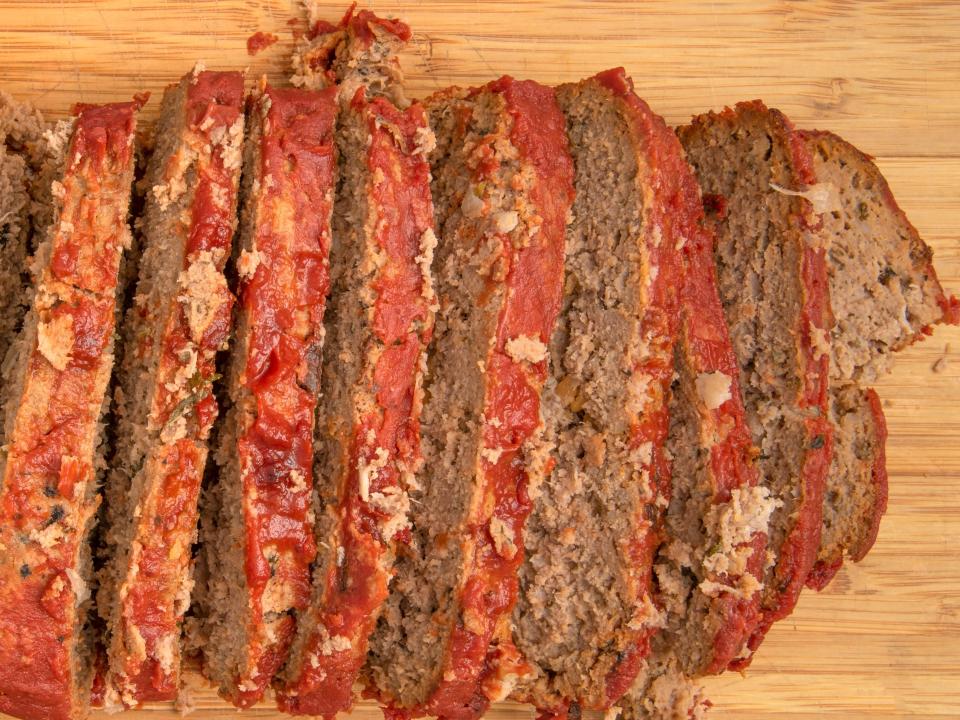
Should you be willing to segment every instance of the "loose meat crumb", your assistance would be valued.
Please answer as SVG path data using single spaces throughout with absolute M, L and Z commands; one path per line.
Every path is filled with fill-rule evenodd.
M 714 410 L 718 408 L 731 398 L 731 377 L 722 372 L 700 373 L 695 382 L 698 395 L 708 410 Z
M 38 349 L 56 370 L 63 372 L 69 363 L 74 342 L 73 320 L 70 315 L 64 314 L 47 321 L 39 323 L 37 327 L 37 337 Z
M 540 339 L 531 335 L 521 335 L 507 341 L 505 348 L 509 356 L 516 362 L 528 362 L 534 364 L 539 363 L 545 360 L 547 355 L 547 347 Z

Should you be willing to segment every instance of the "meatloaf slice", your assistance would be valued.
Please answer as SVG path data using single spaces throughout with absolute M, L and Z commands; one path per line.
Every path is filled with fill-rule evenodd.
M 403 77 L 397 53 L 413 37 L 410 28 L 403 22 L 379 17 L 369 10 L 356 11 L 354 2 L 336 26 L 311 14 L 309 20 L 310 30 L 297 44 L 292 57 L 292 83 L 297 86 L 316 88 L 339 82 L 344 97 L 350 101 L 360 87 L 365 88 L 368 99 L 384 95 L 401 109 L 410 104 L 403 94 Z
M 157 144 L 147 171 L 148 196 L 143 217 L 143 253 L 134 301 L 123 323 L 124 352 L 117 391 L 117 439 L 104 492 L 108 503 L 104 540 L 108 557 L 101 574 L 96 606 L 107 627 L 106 704 L 133 707 L 145 701 L 174 698 L 179 686 L 181 620 L 190 602 L 192 546 L 196 536 L 197 499 L 206 460 L 208 435 L 218 410 L 212 390 L 217 352 L 225 346 L 230 328 L 232 298 L 223 275 L 236 223 L 237 187 L 241 163 L 243 78 L 239 72 L 192 72 L 165 92 L 157 134 Z
M 885 461 L 886 425 L 879 397 L 873 389 L 864 390 L 855 385 L 845 385 L 831 390 L 832 416 L 835 426 L 834 455 L 824 497 L 823 526 L 817 562 L 806 584 L 813 589 L 822 590 L 837 572 L 845 555 L 855 562 L 864 558 L 876 539 L 881 519 L 887 507 L 887 475 Z
M 812 187 L 800 185 L 789 189 L 819 195 L 823 220 L 822 230 L 828 249 L 831 303 L 836 320 L 831 336 L 833 381 L 871 383 L 889 371 L 893 353 L 926 336 L 935 323 L 960 323 L 960 301 L 945 294 L 933 267 L 933 253 L 897 204 L 888 185 L 872 159 L 833 133 L 815 131 L 799 133 L 812 159 L 818 185 Z
M 522 527 L 531 506 L 530 491 L 544 479 L 547 457 L 540 399 L 547 372 L 548 344 L 560 305 L 563 265 L 564 229 L 572 198 L 572 166 L 553 90 L 531 82 L 504 78 L 474 91 L 447 90 L 427 101 L 437 143 L 430 156 L 433 199 L 440 236 L 433 262 L 439 309 L 428 361 L 422 422 L 423 465 L 411 494 L 412 541 L 398 550 L 397 571 L 386 606 L 371 640 L 364 678 L 380 699 L 395 708 L 452 718 L 471 717 L 488 701 L 480 685 L 491 640 L 508 628 L 517 589 L 516 570 L 522 558 Z
M 436 241 L 427 154 L 434 144 L 425 109 L 418 103 L 402 112 L 383 96 L 368 100 L 362 87 L 341 110 L 337 138 L 341 171 L 333 223 L 336 244 L 331 254 L 332 291 L 326 328 L 328 348 L 321 380 L 323 402 L 318 415 L 316 478 L 319 500 L 317 538 L 320 549 L 311 604 L 302 615 L 277 702 L 284 711 L 329 717 L 352 706 L 355 684 L 367 653 L 368 641 L 387 598 L 398 546 L 410 542 L 409 498 L 420 463 L 420 423 L 426 350 L 433 328 L 435 304 L 430 262 Z
M 43 157 L 42 136 L 46 126 L 39 112 L 28 105 L 21 104 L 0 90 L 0 287 L 3 291 L 0 295 L 0 397 L 3 392 L 3 359 L 15 339 L 30 303 L 30 284 L 29 257 L 34 252 L 41 228 L 36 228 L 32 197 L 36 192 Z M 3 433 L 0 429 L 0 445 L 3 441 Z
M 783 114 L 756 101 L 700 116 L 677 132 L 704 191 L 709 221 L 717 236 L 715 254 L 719 292 L 741 374 L 741 386 L 749 425 L 759 452 L 760 481 L 778 503 L 768 529 L 768 547 L 772 561 L 762 576 L 762 618 L 747 644 L 754 651 L 772 623 L 790 613 L 815 561 L 820 539 L 824 485 L 831 458 L 832 434 L 827 405 L 830 317 L 826 255 L 815 228 L 820 219 L 807 199 L 777 192 L 773 186 L 790 188 L 815 184 L 812 160 L 800 136 Z M 736 663 L 742 666 L 750 661 L 745 657 Z
M 563 304 L 558 326 L 551 339 L 548 423 L 554 440 L 549 478 L 535 490 L 533 511 L 523 537 L 526 554 L 520 573 L 520 596 L 513 614 L 514 642 L 528 668 L 516 671 L 514 696 L 557 715 L 582 708 L 607 708 L 631 686 L 663 617 L 653 601 L 652 568 L 670 492 L 669 464 L 663 450 L 668 428 L 668 401 L 680 307 L 681 248 L 695 233 L 697 194 L 674 135 L 637 95 L 621 68 L 557 90 L 574 161 L 576 194 L 567 241 Z
M 876 395 L 859 387 L 886 374 L 893 362 L 893 353 L 926 336 L 935 323 L 960 321 L 960 306 L 955 298 L 947 298 L 932 266 L 932 252 L 897 205 L 883 176 L 870 158 L 845 141 L 829 132 L 802 132 L 802 136 L 813 159 L 818 185 L 811 187 L 783 188 L 785 192 L 799 192 L 818 199 L 823 211 L 822 233 L 828 249 L 831 301 L 837 321 L 831 334 L 831 407 L 836 429 L 836 446 L 824 500 L 824 526 L 816 568 L 808 584 L 822 589 L 840 567 L 844 553 L 855 560 L 864 557 L 875 539 L 886 504 L 886 474 L 884 466 L 884 419 Z
M 0 454 L 0 712 L 31 720 L 63 720 L 86 716 L 93 674 L 92 641 L 89 622 L 91 569 L 90 533 L 99 502 L 96 477 L 102 465 L 101 423 L 114 356 L 115 313 L 121 257 L 130 240 L 128 213 L 131 192 L 136 103 L 80 107 L 75 121 L 61 125 L 66 132 L 48 136 L 49 151 L 59 169 L 53 172 L 53 221 L 35 259 L 36 285 L 32 305 L 13 350 L 4 411 L 5 443 Z
M 320 361 L 324 335 L 323 318 L 329 284 L 330 223 L 336 175 L 334 129 L 337 112 L 337 89 L 318 91 L 264 87 L 249 105 L 239 254 L 236 262 L 240 307 L 227 381 L 230 407 L 221 430 L 216 460 L 220 471 L 203 504 L 202 535 L 206 576 L 194 602 L 202 624 L 204 671 L 219 687 L 220 694 L 241 708 L 257 702 L 285 660 L 294 629 L 294 612 L 305 608 L 310 598 L 310 569 L 315 557 L 312 499 L 315 413 L 319 394 Z

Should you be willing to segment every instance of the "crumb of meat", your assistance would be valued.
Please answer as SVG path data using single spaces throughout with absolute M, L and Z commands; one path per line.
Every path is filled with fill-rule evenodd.
M 166 674 L 171 673 L 174 669 L 177 657 L 178 638 L 172 633 L 167 633 L 160 638 L 155 645 L 155 657 L 162 671 Z
M 461 202 L 461 211 L 466 218 L 477 218 L 481 216 L 484 208 L 484 202 L 474 188 L 469 188 L 465 194 Z
M 432 129 L 428 126 L 422 126 L 417 128 L 414 135 L 415 145 L 414 154 L 419 154 L 426 155 L 433 151 L 436 147 L 436 137 Z
M 65 573 L 70 581 L 75 599 L 75 606 L 78 607 L 91 597 L 91 593 L 88 585 L 78 572 L 72 568 L 66 568 Z
M 603 720 L 618 720 L 622 712 L 622 707 L 614 705 L 609 708 L 605 711 L 603 716 Z
M 519 223 L 519 214 L 515 211 L 503 211 L 494 214 L 493 219 L 497 229 L 501 233 L 508 233 L 515 229 Z
M 516 542 L 515 534 L 512 528 L 497 516 L 492 516 L 489 522 L 489 530 L 496 552 L 502 557 L 506 559 L 512 559 L 516 554 L 518 549 Z
M 196 158 L 195 152 L 183 144 L 168 160 L 164 173 L 165 183 L 154 185 L 151 189 L 151 193 L 160 206 L 161 210 L 165 210 L 173 203 L 183 196 L 187 189 L 186 177 L 187 171 Z
M 64 371 L 69 363 L 75 339 L 73 328 L 73 318 L 69 315 L 63 314 L 48 321 L 39 323 L 37 327 L 37 346 L 39 351 L 57 371 Z
M 373 508 L 387 516 L 381 523 L 381 531 L 383 536 L 389 539 L 394 537 L 396 533 L 409 527 L 409 522 L 408 518 L 410 506 L 409 496 L 398 486 L 389 486 L 378 492 L 370 494 L 369 503 Z
M 662 628 L 666 626 L 667 620 L 666 613 L 661 610 L 653 601 L 649 594 L 645 593 L 635 607 L 633 616 L 627 626 L 634 630 L 642 630 L 648 628 Z
M 191 336 L 196 341 L 201 340 L 207 328 L 220 310 L 221 300 L 227 293 L 226 280 L 218 268 L 212 253 L 205 250 L 200 253 L 180 275 L 179 281 L 180 293 L 178 300 L 184 304 Z
M 528 362 L 534 364 L 539 363 L 545 360 L 547 355 L 547 347 L 540 339 L 532 335 L 520 335 L 507 341 L 505 347 L 507 353 L 515 362 Z
M 206 70 L 206 66 L 204 62 L 198 59 L 195 64 L 193 68 L 191 73 L 192 77 L 191 83 L 196 84 L 198 80 L 199 75 Z
M 295 492 L 300 493 L 307 491 L 308 487 L 306 481 L 305 476 L 301 471 L 294 469 L 289 473 L 290 489 Z
M 361 459 L 358 462 L 358 483 L 359 495 L 365 503 L 370 500 L 370 482 L 381 468 L 385 467 L 389 458 L 389 453 L 385 448 L 377 447 L 374 451 L 374 457 L 368 462 Z
M 712 506 L 704 519 L 704 524 L 711 536 L 716 538 L 716 550 L 704 558 L 703 565 L 708 572 L 729 576 L 742 576 L 740 581 L 741 589 L 748 596 L 747 586 L 751 586 L 756 582 L 756 578 L 747 579 L 746 566 L 754 550 L 748 544 L 757 533 L 766 533 L 770 518 L 774 511 L 782 505 L 782 501 L 773 497 L 765 486 L 737 487 L 732 491 L 730 501 Z M 709 580 L 700 588 L 709 593 L 715 591 L 714 581 Z
M 503 448 L 493 448 L 485 447 L 481 449 L 480 454 L 481 458 L 485 460 L 492 465 L 497 463 L 504 452 Z
M 237 271 L 241 279 L 246 280 L 251 279 L 254 275 L 261 262 L 261 253 L 255 248 L 248 250 L 242 250 L 237 261 Z
M 433 262 L 435 249 L 437 246 L 438 240 L 432 228 L 428 228 L 423 231 L 420 238 L 419 245 L 420 251 L 415 260 L 419 267 L 421 272 L 421 276 L 423 280 L 421 286 L 421 296 L 427 300 L 434 300 L 434 294 L 431 279 L 431 269 Z
M 827 333 L 824 329 L 811 324 L 810 329 L 810 335 L 811 345 L 814 352 L 814 359 L 818 360 L 822 357 L 830 354 L 830 344 Z
M 160 433 L 160 438 L 163 443 L 170 444 L 186 437 L 187 433 L 187 427 L 186 416 L 182 415 L 175 419 L 167 422 L 162 429 Z
M 65 153 L 72 135 L 75 119 L 58 121 L 54 126 L 49 129 L 44 131 L 42 136 L 46 147 L 46 152 L 49 156 L 54 157 L 62 156 Z
M 214 128 L 210 133 L 210 141 L 214 148 L 219 147 L 223 165 L 226 170 L 239 170 L 242 163 L 243 117 L 242 115 L 228 127 L 221 125 Z
M 708 410 L 714 410 L 718 408 L 724 403 L 732 398 L 731 391 L 731 377 L 722 372 L 702 373 L 698 374 L 695 382 L 697 393 Z

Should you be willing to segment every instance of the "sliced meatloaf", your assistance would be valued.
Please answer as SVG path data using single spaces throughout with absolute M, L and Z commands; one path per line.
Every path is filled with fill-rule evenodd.
M 383 95 L 402 108 L 410 104 L 403 95 L 403 78 L 397 53 L 412 37 L 411 29 L 403 22 L 379 17 L 369 10 L 358 11 L 353 3 L 337 26 L 313 16 L 309 18 L 310 30 L 297 44 L 292 57 L 292 83 L 297 86 L 322 87 L 336 82 L 341 85 L 343 96 L 350 100 L 360 87 L 365 87 L 368 99 Z
M 832 434 L 827 405 L 830 315 L 826 255 L 815 229 L 820 220 L 809 200 L 775 191 L 774 186 L 790 188 L 815 184 L 812 160 L 803 141 L 784 115 L 756 101 L 698 117 L 677 132 L 704 191 L 709 221 L 717 237 L 715 252 L 719 291 L 741 375 L 741 385 L 748 423 L 759 451 L 760 480 L 776 503 L 767 535 L 771 561 L 762 576 L 762 617 L 748 644 L 754 651 L 772 623 L 790 613 L 815 561 L 820 540 L 824 486 L 831 456 Z M 740 667 L 750 661 L 746 656 L 737 663 Z
M 423 465 L 410 484 L 411 541 L 398 549 L 397 570 L 386 605 L 372 638 L 364 678 L 373 693 L 392 708 L 452 718 L 473 717 L 487 702 L 481 683 L 491 641 L 508 629 L 516 592 L 524 522 L 531 507 L 530 493 L 545 477 L 547 458 L 540 399 L 547 372 L 548 346 L 560 304 L 563 274 L 564 230 L 572 198 L 572 165 L 554 92 L 533 82 L 504 78 L 474 91 L 445 90 L 427 102 L 437 143 L 430 155 L 433 197 L 439 238 L 432 262 L 439 304 L 435 332 L 428 357 L 422 425 Z
M 884 466 L 884 422 L 881 406 L 874 393 L 859 388 L 887 373 L 893 361 L 892 353 L 926 336 L 933 324 L 960 322 L 960 306 L 955 298 L 947 298 L 932 266 L 932 252 L 897 205 L 883 176 L 870 158 L 845 141 L 829 132 L 802 132 L 802 137 L 813 159 L 818 184 L 811 187 L 781 188 L 781 192 L 799 192 L 817 201 L 823 213 L 822 235 L 828 250 L 831 302 L 837 320 L 831 334 L 831 410 L 836 429 L 836 447 L 824 499 L 824 526 L 816 568 L 808 584 L 822 589 L 841 565 L 844 553 L 855 560 L 863 558 L 875 539 L 886 504 L 886 474 Z
M 893 353 L 926 336 L 935 323 L 960 323 L 960 301 L 945 294 L 933 266 L 933 253 L 897 204 L 885 179 L 869 157 L 833 133 L 813 131 L 799 133 L 812 160 L 818 184 L 789 186 L 780 190 L 801 192 L 817 201 L 823 220 L 822 232 L 828 249 L 831 302 L 836 321 L 831 334 L 833 365 L 831 376 L 836 380 L 869 384 L 889 371 Z
M 837 572 L 845 555 L 855 562 L 864 558 L 876 539 L 882 517 L 886 510 L 888 491 L 885 458 L 886 425 L 879 397 L 873 389 L 865 390 L 851 384 L 831 389 L 832 417 L 835 427 L 833 460 L 825 492 L 821 541 L 816 564 L 806 582 L 809 587 L 822 591 Z
M 680 249 L 695 231 L 697 194 L 673 134 L 634 92 L 621 67 L 557 90 L 575 167 L 573 221 L 568 230 L 562 311 L 550 344 L 550 378 L 545 404 L 552 441 L 548 478 L 533 491 L 533 510 L 522 538 L 526 555 L 519 573 L 520 593 L 513 615 L 513 640 L 522 660 L 513 675 L 502 678 L 501 693 L 514 684 L 513 696 L 553 714 L 608 707 L 629 688 L 663 619 L 653 600 L 652 569 L 670 491 L 669 464 L 663 450 L 668 428 L 667 407 L 679 317 L 681 266 Z
M 107 625 L 106 705 L 133 707 L 147 700 L 172 699 L 179 686 L 181 620 L 190 602 L 192 553 L 197 521 L 197 500 L 206 459 L 208 437 L 218 406 L 212 391 L 218 351 L 226 345 L 230 327 L 232 299 L 223 274 L 236 224 L 237 188 L 241 163 L 243 78 L 239 72 L 194 72 L 165 91 L 155 149 L 147 171 L 148 194 L 143 219 L 143 253 L 134 301 L 125 318 L 123 332 L 124 352 L 117 391 L 116 440 L 105 488 L 107 507 L 104 537 L 108 558 L 101 574 L 96 608 Z
M 205 674 L 216 683 L 222 695 L 241 708 L 257 702 L 285 660 L 294 629 L 294 612 L 305 608 L 310 598 L 310 569 L 315 557 L 312 499 L 315 413 L 318 399 L 324 311 L 329 285 L 330 222 L 336 174 L 334 128 L 337 111 L 336 89 L 315 91 L 264 87 L 249 106 L 239 253 L 236 263 L 240 306 L 227 380 L 230 407 L 220 434 L 217 458 L 219 473 L 204 502 L 202 529 L 206 574 L 195 601 L 200 619 Z
M 3 391 L 3 359 L 14 340 L 30 303 L 30 283 L 29 258 L 35 248 L 40 228 L 35 229 L 32 197 L 35 192 L 42 161 L 42 136 L 46 127 L 40 113 L 28 105 L 18 103 L 0 90 L 0 287 L 3 291 L 0 295 L 0 396 Z M 0 444 L 3 436 L 0 430 Z
M 53 220 L 35 259 L 36 285 L 31 308 L 13 350 L 4 406 L 5 443 L 0 454 L 0 712 L 31 720 L 79 718 L 86 715 L 93 673 L 92 640 L 89 624 L 91 566 L 90 534 L 98 505 L 97 473 L 103 467 L 100 419 L 107 401 L 107 388 L 112 370 L 116 304 L 121 257 L 130 240 L 128 217 L 132 178 L 136 103 L 79 107 L 76 119 L 48 137 L 48 149 L 57 169 L 52 171 Z
M 367 653 L 368 643 L 387 597 L 398 547 L 410 542 L 410 492 L 417 487 L 414 477 L 421 470 L 420 428 L 426 348 L 433 330 L 435 301 L 430 265 L 436 241 L 427 154 L 434 144 L 425 109 L 417 103 L 403 112 L 382 96 L 369 101 L 362 86 L 341 109 L 337 137 L 341 175 L 332 221 L 336 243 L 331 254 L 331 297 L 325 331 L 329 350 L 324 359 L 321 386 L 324 400 L 318 414 L 316 480 L 319 500 L 317 531 L 319 550 L 313 599 L 301 619 L 277 703 L 285 711 L 331 718 L 352 706 L 355 685 Z

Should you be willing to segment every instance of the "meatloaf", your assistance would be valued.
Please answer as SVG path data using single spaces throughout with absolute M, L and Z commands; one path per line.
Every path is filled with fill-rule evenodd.
M 430 154 L 433 199 L 439 236 L 432 263 L 439 305 L 435 331 L 428 357 L 422 425 L 423 469 L 411 479 L 411 541 L 398 549 L 396 578 L 372 639 L 363 678 L 376 696 L 391 708 L 452 718 L 473 717 L 488 702 L 482 683 L 492 640 L 507 632 L 515 598 L 524 522 L 531 507 L 531 493 L 546 475 L 548 458 L 540 400 L 547 374 L 548 346 L 560 304 L 563 275 L 564 230 L 572 199 L 572 171 L 562 117 L 550 88 L 506 77 L 475 90 L 449 89 L 427 100 L 437 145 Z
M 122 103 L 99 106 L 80 106 L 75 119 L 47 137 L 48 150 L 56 169 L 52 169 L 53 220 L 35 258 L 36 284 L 31 307 L 11 354 L 13 360 L 4 394 L 4 444 L 0 457 L 0 712 L 31 720 L 63 720 L 86 716 L 93 674 L 93 642 L 89 618 L 92 565 L 90 534 L 99 503 L 97 476 L 103 465 L 101 424 L 114 357 L 115 311 L 122 254 L 130 242 L 128 212 L 131 192 L 136 103 Z
M 828 251 L 831 301 L 836 319 L 831 335 L 831 414 L 836 427 L 836 445 L 824 501 L 824 525 L 815 572 L 807 584 L 821 589 L 841 566 L 843 555 L 860 560 L 874 543 L 886 505 L 887 493 L 884 460 L 885 427 L 881 405 L 874 392 L 860 388 L 889 372 L 895 352 L 926 336 L 933 324 L 960 322 L 960 308 L 955 298 L 947 298 L 932 266 L 932 252 L 897 205 L 883 176 L 870 158 L 845 141 L 829 132 L 802 132 L 803 139 L 813 159 L 818 185 L 807 187 L 781 188 L 780 192 L 799 192 L 816 201 L 823 213 L 822 236 Z
M 310 597 L 311 567 L 316 554 L 312 501 L 315 412 L 319 395 L 320 361 L 324 335 L 323 318 L 329 284 L 330 222 L 336 176 L 336 160 L 333 136 L 337 109 L 336 89 L 317 91 L 264 87 L 249 106 L 239 253 L 236 262 L 240 307 L 227 379 L 230 407 L 221 430 L 216 460 L 220 470 L 204 501 L 202 525 L 205 574 L 195 602 L 202 625 L 200 647 L 204 654 L 204 673 L 217 684 L 220 694 L 241 708 L 257 702 L 285 660 L 294 629 L 295 612 L 305 608 Z
M 32 196 L 37 193 L 43 156 L 42 139 L 46 126 L 40 113 L 28 105 L 18 103 L 6 93 L 0 92 L 0 287 L 3 291 L 0 295 L 0 396 L 3 391 L 3 359 L 14 340 L 30 304 L 30 284 L 29 257 L 34 252 L 40 231 L 35 225 L 35 210 Z M 3 436 L 0 430 L 0 444 Z
M 331 299 L 326 327 L 328 348 L 321 380 L 323 402 L 318 415 L 316 479 L 319 500 L 317 534 L 320 550 L 315 577 L 315 592 L 308 611 L 303 613 L 278 699 L 281 710 L 330 718 L 352 706 L 355 682 L 366 658 L 368 642 L 387 597 L 398 545 L 410 543 L 409 498 L 420 463 L 420 416 L 423 399 L 422 378 L 432 330 L 435 300 L 429 263 L 436 243 L 427 154 L 434 145 L 425 110 L 419 103 L 402 112 L 383 96 L 368 100 L 362 86 L 341 110 L 337 139 L 341 172 L 333 219 L 335 245 L 331 255 Z
M 505 684 L 515 684 L 512 695 L 552 714 L 610 707 L 631 685 L 663 617 L 653 600 L 652 567 L 670 491 L 669 463 L 663 450 L 668 428 L 667 407 L 678 324 L 682 270 L 680 250 L 694 230 L 697 188 L 689 179 L 674 135 L 636 94 L 621 67 L 557 90 L 575 167 L 573 221 L 568 230 L 562 311 L 550 344 L 550 378 L 545 406 L 552 439 L 548 478 L 533 491 L 533 511 L 523 536 L 526 555 L 520 570 L 520 594 L 513 616 L 513 639 L 523 661 Z
M 178 692 L 182 617 L 190 602 L 192 545 L 196 538 L 197 500 L 206 460 L 209 431 L 218 411 L 213 389 L 217 352 L 225 347 L 230 329 L 232 298 L 222 271 L 229 256 L 236 222 L 237 188 L 241 163 L 243 79 L 241 73 L 196 71 L 166 90 L 162 106 L 155 150 L 145 176 L 149 189 L 143 219 L 143 253 L 134 301 L 126 316 L 123 331 L 124 350 L 116 396 L 116 438 L 105 488 L 107 507 L 104 540 L 108 557 L 101 574 L 96 606 L 107 627 L 106 706 L 134 707 L 147 700 L 172 699 Z
M 826 254 L 816 230 L 820 217 L 807 199 L 778 192 L 774 186 L 789 188 L 813 185 L 816 181 L 811 157 L 801 137 L 783 114 L 756 101 L 697 117 L 677 132 L 703 189 L 709 222 L 717 236 L 715 254 L 719 291 L 741 375 L 741 387 L 749 425 L 758 449 L 760 480 L 777 504 L 768 527 L 768 547 L 772 560 L 760 579 L 762 619 L 749 640 L 749 650 L 755 650 L 769 626 L 790 613 L 815 561 L 820 540 L 824 487 L 831 457 L 832 427 L 828 418 L 828 379 L 830 312 Z M 747 654 L 735 663 L 742 667 L 750 661 Z

